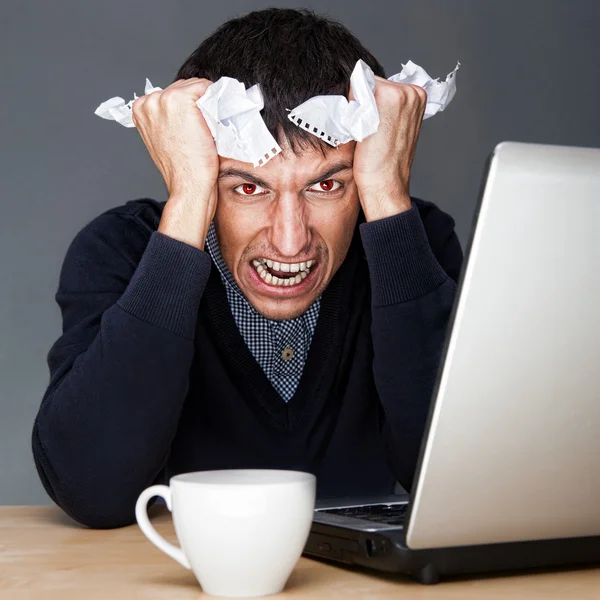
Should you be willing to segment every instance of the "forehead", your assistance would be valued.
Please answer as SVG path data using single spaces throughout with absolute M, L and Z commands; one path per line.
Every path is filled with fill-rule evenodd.
M 233 169 L 245 171 L 263 180 L 275 181 L 281 179 L 308 180 L 340 163 L 344 162 L 352 164 L 356 142 L 352 141 L 335 147 L 327 147 L 324 154 L 320 149 L 307 148 L 295 154 L 288 145 L 282 144 L 282 152 L 260 167 L 255 167 L 250 163 L 236 160 L 229 158 L 219 157 L 220 169 Z

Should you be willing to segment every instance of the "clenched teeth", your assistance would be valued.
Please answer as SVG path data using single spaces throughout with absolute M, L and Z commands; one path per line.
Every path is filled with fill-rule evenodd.
M 281 263 L 267 259 L 254 259 L 252 263 L 260 277 L 268 284 L 278 286 L 284 286 L 284 287 L 296 285 L 306 278 L 310 272 L 310 267 L 316 262 L 312 260 L 306 262 L 293 264 Z M 297 273 L 297 275 L 288 277 L 279 277 L 269 272 L 265 266 L 281 273 Z
M 286 272 L 297 272 L 306 270 L 310 268 L 315 262 L 314 260 L 310 260 L 305 262 L 297 263 L 282 263 L 264 258 L 252 260 L 255 267 L 259 264 L 262 264 L 277 271 Z

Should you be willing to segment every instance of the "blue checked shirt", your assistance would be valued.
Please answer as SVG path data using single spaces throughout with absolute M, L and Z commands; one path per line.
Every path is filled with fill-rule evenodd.
M 211 224 L 207 236 L 206 245 L 209 253 L 220 274 L 225 287 L 228 303 L 237 326 L 247 346 L 273 386 L 286 403 L 292 397 L 299 383 L 304 367 L 318 318 L 320 307 L 320 297 L 299 317 L 289 320 L 271 320 L 260 315 L 248 301 L 243 294 L 225 263 L 222 257 L 218 243 L 214 224 Z

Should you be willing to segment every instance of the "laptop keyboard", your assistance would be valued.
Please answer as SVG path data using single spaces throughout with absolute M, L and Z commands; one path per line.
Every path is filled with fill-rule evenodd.
M 320 513 L 334 514 L 340 516 L 346 516 L 358 519 L 392 525 L 403 525 L 406 512 L 408 508 L 408 504 L 396 504 L 390 505 L 384 504 L 382 505 L 370 505 L 355 507 L 321 510 L 317 511 Z

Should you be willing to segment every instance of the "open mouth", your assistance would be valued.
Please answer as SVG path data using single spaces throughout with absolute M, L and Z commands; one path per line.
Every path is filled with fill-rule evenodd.
M 301 284 L 311 271 L 311 268 L 316 267 L 316 261 L 310 260 L 306 262 L 296 263 L 281 263 L 264 258 L 261 258 L 251 261 L 259 277 L 268 285 L 286 287 L 293 287 Z

